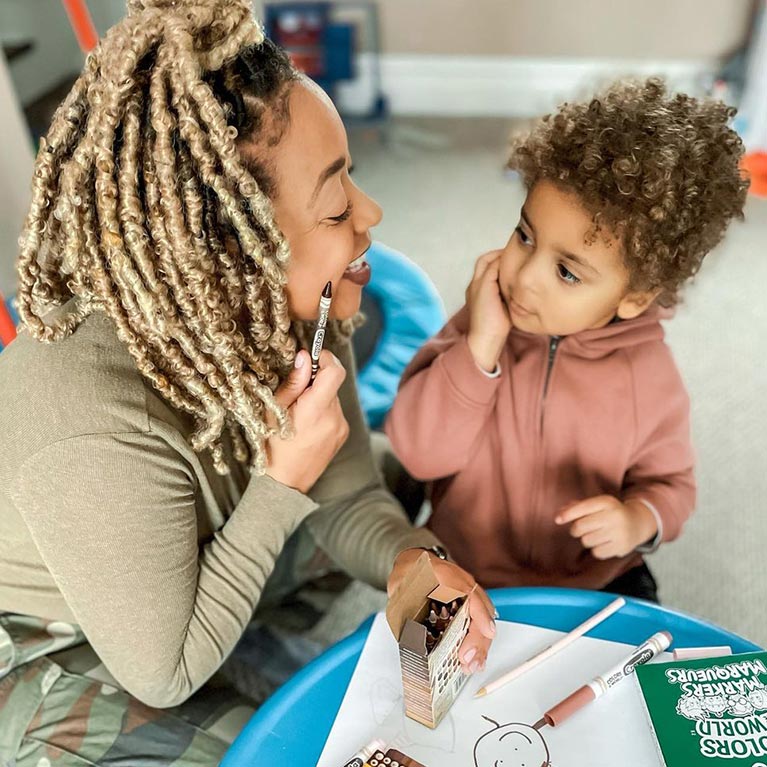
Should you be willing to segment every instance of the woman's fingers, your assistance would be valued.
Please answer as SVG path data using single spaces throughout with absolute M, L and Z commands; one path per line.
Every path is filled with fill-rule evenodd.
M 291 371 L 288 377 L 276 390 L 274 396 L 276 401 L 282 408 L 287 409 L 292 406 L 299 397 L 305 390 L 308 384 L 311 373 L 310 356 L 305 350 L 300 350 L 296 356 L 294 367 Z
M 464 672 L 472 674 L 484 669 L 489 649 L 495 634 L 495 622 L 479 592 L 478 588 L 470 596 L 470 603 L 469 608 L 471 620 L 468 632 L 459 650 L 459 658 Z
M 322 409 L 330 406 L 337 397 L 338 392 L 346 377 L 346 371 L 337 358 L 329 350 L 322 350 L 319 361 L 319 371 L 311 388 L 307 390 L 301 399 L 317 408 Z
M 465 673 L 474 673 L 484 667 L 489 649 L 496 632 L 495 621 L 495 607 L 485 591 L 478 586 L 470 574 L 452 562 L 432 558 L 432 563 L 440 583 L 465 593 L 469 592 L 469 611 L 470 623 L 468 632 L 459 650 L 459 659 Z M 424 552 L 420 549 L 408 549 L 398 555 L 388 582 L 388 594 L 392 595 L 415 562 Z

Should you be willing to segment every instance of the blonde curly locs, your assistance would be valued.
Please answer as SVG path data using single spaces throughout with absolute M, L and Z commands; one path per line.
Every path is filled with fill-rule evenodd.
M 289 433 L 287 414 L 277 404 L 272 393 L 294 364 L 296 345 L 289 318 L 285 288 L 288 247 L 273 220 L 267 176 L 253 159 L 244 159 L 237 142 L 261 129 L 262 116 L 282 100 L 275 126 L 286 119 L 286 90 L 297 75 L 284 53 L 266 41 L 245 0 L 129 0 L 127 18 L 111 29 L 87 59 L 84 70 L 55 115 L 36 159 L 30 209 L 20 241 L 18 302 L 21 321 L 33 338 L 48 343 L 67 337 L 94 310 L 109 316 L 141 373 L 166 400 L 195 419 L 190 441 L 196 451 L 210 450 L 217 472 L 228 472 L 222 440 L 228 430 L 236 457 L 260 473 L 265 470 L 265 441 L 275 431 Z M 45 321 L 49 309 L 67 303 L 64 312 L 53 321 Z
M 545 117 L 528 133 L 513 138 L 508 167 L 519 171 L 528 189 L 541 179 L 547 179 L 574 193 L 593 217 L 592 238 L 600 231 L 609 238 L 617 235 L 629 274 L 631 289 L 657 291 L 659 304 L 672 307 L 684 282 L 697 273 L 706 254 L 721 240 L 732 218 L 741 218 L 749 184 L 739 169 L 744 147 L 738 134 L 728 126 L 736 111 L 720 102 L 693 98 L 683 94 L 669 95 L 663 80 L 652 78 L 642 81 L 618 81 L 587 102 L 563 104 L 555 113 Z

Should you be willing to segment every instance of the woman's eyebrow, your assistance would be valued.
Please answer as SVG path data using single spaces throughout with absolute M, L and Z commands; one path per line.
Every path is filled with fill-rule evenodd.
M 324 184 L 333 176 L 345 167 L 347 163 L 347 158 L 343 157 L 340 157 L 330 164 L 321 172 L 316 185 L 309 202 L 308 207 L 312 209 Z

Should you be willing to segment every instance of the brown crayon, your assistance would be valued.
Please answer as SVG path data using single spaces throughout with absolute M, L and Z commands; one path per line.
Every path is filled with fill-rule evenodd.
M 395 749 L 390 749 L 386 752 L 386 756 L 391 758 L 392 762 L 396 760 L 402 767 L 425 767 L 423 764 Z

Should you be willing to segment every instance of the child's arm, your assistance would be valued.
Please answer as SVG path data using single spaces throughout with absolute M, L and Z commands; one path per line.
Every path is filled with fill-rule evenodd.
M 386 422 L 385 429 L 396 455 L 408 472 L 417 479 L 427 481 L 455 474 L 464 467 L 494 405 L 501 376 L 492 377 L 481 370 L 474 360 L 467 341 L 468 311 L 464 306 L 448 323 L 439 334 L 421 349 L 405 371 L 397 398 Z
M 631 465 L 626 474 L 621 497 L 600 496 L 576 503 L 561 511 L 557 519 L 557 524 L 571 524 L 570 531 L 598 559 L 624 556 L 638 549 L 643 552 L 654 549 L 662 542 L 675 540 L 695 506 L 694 456 L 690 439 L 689 414 L 689 398 L 668 349 L 663 345 L 649 346 L 637 352 L 632 362 L 633 368 L 635 417 L 634 442 Z
M 450 320 L 443 330 L 418 353 L 405 372 L 397 399 L 387 421 L 386 430 L 396 454 L 406 469 L 417 479 L 432 480 L 455 474 L 464 467 L 494 405 L 501 376 L 499 360 L 511 327 L 509 314 L 501 298 L 498 282 L 498 263 L 500 251 L 491 251 L 477 260 L 472 280 L 466 291 L 466 306 Z
M 683 526 L 694 510 L 696 499 L 696 485 L 694 475 L 695 461 L 690 432 L 690 400 L 669 349 L 664 344 L 643 349 L 639 348 L 632 361 L 634 366 L 636 437 L 632 464 L 626 475 L 622 497 L 624 501 L 642 501 L 656 514 L 660 521 L 660 528 L 656 543 L 672 541 L 681 534 Z

